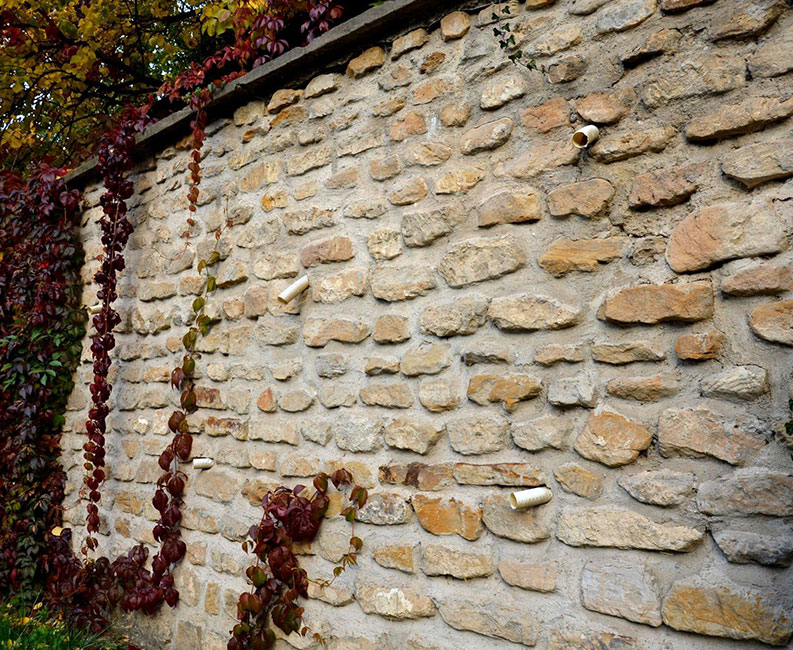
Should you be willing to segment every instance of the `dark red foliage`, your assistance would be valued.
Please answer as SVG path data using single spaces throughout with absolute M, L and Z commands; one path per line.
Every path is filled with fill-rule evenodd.
M 61 523 L 65 476 L 60 463 L 60 433 L 66 401 L 72 389 L 72 374 L 79 360 L 86 315 L 80 309 L 80 271 L 83 255 L 75 227 L 80 194 L 63 186 L 63 172 L 44 163 L 33 169 L 27 180 L 10 173 L 0 173 L 0 419 L 3 428 L 0 437 L 0 594 L 32 594 L 46 573 L 40 562 L 52 551 L 47 543 L 47 531 Z
M 263 515 L 260 523 L 250 528 L 243 549 L 254 554 L 259 562 L 245 570 L 252 589 L 239 597 L 237 608 L 238 624 L 232 629 L 232 636 L 227 645 L 228 650 L 265 650 L 273 646 L 275 639 L 269 620 L 286 634 L 296 632 L 305 635 L 309 630 L 302 625 L 303 608 L 299 604 L 299 598 L 308 596 L 309 579 L 305 570 L 301 568 L 293 549 L 294 542 L 310 542 L 316 537 L 330 502 L 327 492 L 330 481 L 340 491 L 351 484 L 352 476 L 347 470 L 339 469 L 330 476 L 321 472 L 314 480 L 314 493 L 307 497 L 304 485 L 290 489 L 282 486 L 266 494 L 262 499 Z M 354 486 L 350 494 L 351 505 L 342 512 L 348 520 L 353 521 L 356 511 L 366 503 L 367 495 L 365 488 Z M 350 539 L 350 549 L 334 572 L 336 577 L 350 564 L 356 564 L 356 556 L 361 547 L 360 539 L 354 536 Z

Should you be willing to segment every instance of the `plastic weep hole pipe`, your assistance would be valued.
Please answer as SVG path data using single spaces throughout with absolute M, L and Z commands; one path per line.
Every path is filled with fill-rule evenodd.
M 509 497 L 510 506 L 514 510 L 523 509 L 543 504 L 549 502 L 552 497 L 552 493 L 550 489 L 546 487 L 537 487 L 516 492 L 512 492 Z
M 575 132 L 572 136 L 572 143 L 576 148 L 585 149 L 595 142 L 599 137 L 599 130 L 597 126 L 593 125 L 587 125 L 575 131 Z
M 284 304 L 289 302 L 309 287 L 309 283 L 308 276 L 303 276 L 290 285 L 283 291 L 277 297 L 280 302 Z

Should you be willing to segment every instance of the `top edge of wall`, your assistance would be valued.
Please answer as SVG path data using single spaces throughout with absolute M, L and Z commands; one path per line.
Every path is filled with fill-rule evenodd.
M 439 19 L 450 6 L 462 7 L 469 4 L 460 0 L 386 0 L 383 4 L 373 7 L 334 27 L 306 46 L 293 48 L 277 58 L 265 63 L 225 86 L 212 100 L 207 109 L 210 121 L 228 116 L 240 105 L 270 94 L 283 85 L 298 84 L 317 74 L 346 62 L 361 50 L 404 32 L 419 23 L 430 24 Z M 168 115 L 151 126 L 138 136 L 135 157 L 139 159 L 149 153 L 166 146 L 189 132 L 189 123 L 195 112 L 189 108 L 184 108 Z M 97 175 L 97 159 L 93 157 L 64 176 L 65 182 L 72 187 L 82 187 Z

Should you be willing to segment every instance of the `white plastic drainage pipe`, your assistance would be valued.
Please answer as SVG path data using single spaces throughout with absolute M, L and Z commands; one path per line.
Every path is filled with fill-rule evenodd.
M 524 509 L 540 505 L 549 502 L 552 497 L 552 493 L 550 489 L 543 486 L 510 493 L 509 499 L 510 505 L 513 510 Z
M 280 302 L 285 304 L 289 302 L 309 287 L 309 280 L 307 275 L 300 278 L 286 288 L 277 297 Z

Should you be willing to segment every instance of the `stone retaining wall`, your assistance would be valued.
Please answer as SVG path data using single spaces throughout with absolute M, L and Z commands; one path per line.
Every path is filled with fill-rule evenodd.
M 188 152 L 182 142 L 157 153 L 136 170 L 135 226 L 119 301 L 124 320 L 118 335 L 102 545 L 109 554 L 124 551 L 138 540 L 152 544 L 153 494 L 169 411 L 178 396 L 167 384 L 199 281 L 194 264 L 214 246 L 213 230 L 231 220 L 220 240 L 219 290 L 208 302 L 217 324 L 201 345 L 201 384 L 194 454 L 214 458 L 213 469 L 189 472 L 184 523 L 189 556 L 176 573 L 182 600 L 176 609 L 123 621 L 144 644 L 177 650 L 224 647 L 249 560 L 239 544 L 259 513 L 255 504 L 267 487 L 304 481 L 320 468 L 348 467 L 372 495 L 355 529 L 365 542 L 360 564 L 307 604 L 307 618 L 335 650 L 508 650 L 524 645 L 550 650 L 735 650 L 787 644 L 793 632 L 793 442 L 784 434 L 793 365 L 793 179 L 793 10 L 783 0 L 531 0 L 456 12 L 382 43 L 362 43 L 345 69 L 320 71 L 306 86 L 276 90 L 210 126 L 196 226 L 184 245 Z M 84 505 L 76 504 L 90 368 L 88 341 L 67 421 L 68 518 L 80 530 Z M 312 576 L 326 577 L 346 547 L 349 527 L 336 516 L 303 558 Z M 86 282 L 96 269 L 99 186 L 88 187 L 85 218 Z M 510 63 L 493 36 L 495 21 L 510 23 L 519 48 L 538 59 L 540 72 Z M 510 490 L 539 484 L 552 488 L 552 502 L 518 514 L 507 507 Z M 589 122 L 601 126 L 601 139 L 584 153 L 570 146 L 571 132 Z M 304 273 L 311 289 L 284 307 L 275 296 Z M 287 639 L 279 647 L 313 648 L 307 640 Z

